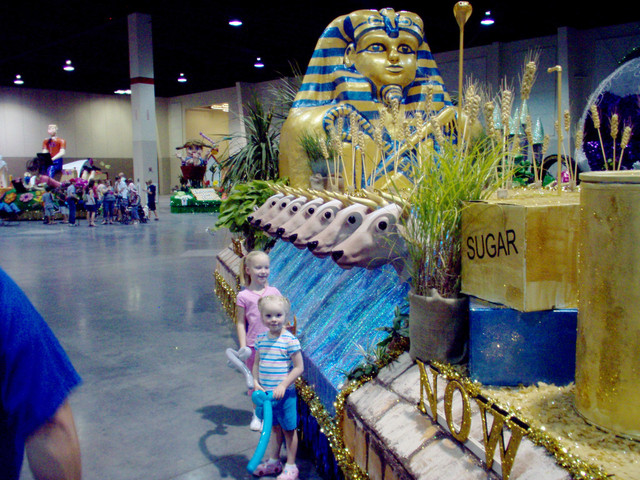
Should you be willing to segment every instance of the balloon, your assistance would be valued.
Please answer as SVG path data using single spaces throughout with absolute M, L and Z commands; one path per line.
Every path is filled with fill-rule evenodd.
M 253 473 L 257 468 L 265 453 L 269 442 L 272 424 L 272 392 L 266 392 L 259 390 L 253 391 L 252 398 L 253 402 L 258 406 L 263 405 L 263 426 L 259 441 L 253 456 L 247 466 L 248 473 Z
M 231 348 L 226 349 L 226 355 L 228 359 L 228 364 L 231 368 L 235 368 L 237 370 L 245 376 L 246 383 L 249 390 L 253 390 L 254 386 L 254 382 L 252 374 L 242 360 L 247 359 L 251 352 L 247 347 L 244 347 L 237 351 L 236 351 Z M 249 353 L 247 356 L 247 349 Z

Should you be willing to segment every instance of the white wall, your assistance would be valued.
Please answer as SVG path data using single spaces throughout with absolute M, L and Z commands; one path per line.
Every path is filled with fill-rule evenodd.
M 53 122 L 59 126 L 59 136 L 67 141 L 67 158 L 127 158 L 132 156 L 131 113 L 129 97 L 112 96 L 16 88 L 0 88 L 0 154 L 6 157 L 22 157 L 31 158 L 42 149 L 42 141 L 47 135 L 47 126 Z

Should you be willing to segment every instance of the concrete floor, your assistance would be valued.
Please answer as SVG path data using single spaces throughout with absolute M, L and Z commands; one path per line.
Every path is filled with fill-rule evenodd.
M 1 256 L 0 266 L 19 284 L 52 328 L 84 381 L 70 398 L 80 438 L 84 479 L 111 480 L 202 480 L 251 478 L 245 468 L 258 443 L 259 433 L 248 430 L 252 409 L 241 375 L 227 367 L 224 349 L 237 346 L 231 325 L 213 294 L 215 254 L 229 243 L 229 234 L 223 231 L 211 236 L 205 229 L 215 224 L 215 214 L 169 214 L 168 197 L 160 198 L 160 221 L 134 226 L 113 225 L 88 228 L 85 219 L 75 229 L 62 224 L 48 226 L 38 222 L 21 222 L 18 226 L 0 227 Z M 319 479 L 310 460 L 298 457 L 302 478 Z M 33 479 L 25 467 L 22 479 Z

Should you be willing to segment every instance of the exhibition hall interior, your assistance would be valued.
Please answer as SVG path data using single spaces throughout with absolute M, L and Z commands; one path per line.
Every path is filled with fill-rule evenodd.
M 0 356 L 0 478 L 12 479 L 202 480 L 207 479 L 441 480 L 640 479 L 640 261 L 635 251 L 640 232 L 640 17 L 626 4 L 587 6 L 580 2 L 411 1 L 376 4 L 370 1 L 272 2 L 137 1 L 12 2 L 0 6 Z

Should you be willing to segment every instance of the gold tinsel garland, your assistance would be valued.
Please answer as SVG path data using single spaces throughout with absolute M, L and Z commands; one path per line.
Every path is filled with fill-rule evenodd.
M 226 313 L 235 321 L 236 315 L 236 307 L 237 289 L 228 284 L 228 283 L 218 271 L 214 271 L 215 282 L 214 287 L 214 292 L 220 301 Z
M 335 458 L 346 479 L 361 480 L 369 480 L 368 474 L 359 467 L 351 454 L 344 444 L 342 422 L 346 400 L 349 395 L 374 377 L 368 376 L 349 382 L 338 394 L 334 403 L 336 413 L 335 418 L 331 416 L 324 407 L 317 396 L 315 390 L 302 379 L 297 379 L 296 384 L 297 391 L 300 397 L 307 405 L 311 414 L 316 420 L 320 428 L 320 432 L 325 435 Z
M 296 380 L 297 392 L 307 405 L 311 414 L 317 421 L 321 431 L 327 439 L 337 462 L 346 479 L 361 480 L 369 480 L 368 473 L 362 470 L 355 461 L 351 453 L 344 443 L 343 422 L 346 401 L 348 396 L 366 383 L 375 378 L 376 374 L 364 375 L 360 378 L 349 380 L 338 393 L 334 402 L 335 416 L 331 416 L 324 407 L 311 386 L 301 377 Z M 398 349 L 392 349 L 385 360 L 376 362 L 380 370 L 397 359 L 405 351 Z
M 478 382 L 470 380 L 467 376 L 462 374 L 452 366 L 431 361 L 432 366 L 444 377 L 448 380 L 455 380 L 462 384 L 469 395 L 473 397 L 481 395 L 488 400 L 487 406 L 494 405 L 507 413 L 507 425 L 513 429 L 514 418 L 528 425 L 526 436 L 535 444 L 543 447 L 554 456 L 557 464 L 570 473 L 575 480 L 603 480 L 610 477 L 602 468 L 585 461 L 572 453 L 556 439 L 546 432 L 544 426 L 539 428 L 532 426 L 535 422 L 523 417 L 520 412 L 516 413 L 513 409 L 497 403 L 486 396 L 481 390 L 482 385 Z

